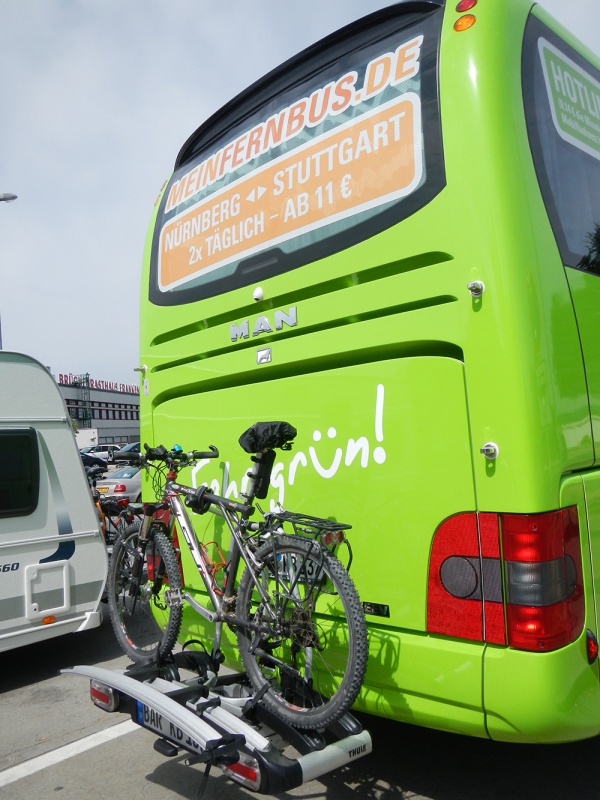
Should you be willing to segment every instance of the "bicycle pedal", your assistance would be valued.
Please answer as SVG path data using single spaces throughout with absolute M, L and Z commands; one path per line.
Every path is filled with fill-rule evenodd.
M 169 589 L 164 591 L 164 601 L 168 607 L 182 607 L 184 603 L 182 594 L 180 589 L 175 589 L 173 590 Z

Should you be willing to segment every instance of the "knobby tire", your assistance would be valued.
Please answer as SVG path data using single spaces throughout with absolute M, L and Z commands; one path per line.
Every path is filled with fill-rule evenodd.
M 300 536 L 279 535 L 271 537 L 255 554 L 260 570 L 248 565 L 240 581 L 235 615 L 255 626 L 255 630 L 240 624 L 237 629 L 239 651 L 248 677 L 256 692 L 269 686 L 261 700 L 277 717 L 298 728 L 305 729 L 324 727 L 338 719 L 349 710 L 358 696 L 366 671 L 368 648 L 365 618 L 357 591 L 345 568 L 333 554 L 313 541 Z M 254 580 L 264 588 L 267 600 L 261 600 Z
M 139 585 L 133 596 L 129 594 L 133 567 L 138 551 L 139 526 L 135 524 L 127 529 L 115 544 L 109 566 L 108 585 L 108 604 L 111 621 L 118 642 L 130 659 L 138 663 L 167 656 L 172 650 L 177 640 L 182 620 L 182 605 L 166 605 L 164 597 L 165 589 L 181 590 L 181 576 L 177 556 L 170 540 L 163 532 L 153 532 L 145 554 Z

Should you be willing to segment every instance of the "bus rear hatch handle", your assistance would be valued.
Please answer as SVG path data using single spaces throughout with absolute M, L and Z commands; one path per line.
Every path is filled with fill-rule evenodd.
M 480 453 L 484 455 L 486 459 L 491 460 L 496 459 L 499 453 L 499 449 L 498 445 L 493 442 L 488 442 L 480 449 Z
M 476 280 L 477 281 L 470 282 L 467 287 L 472 297 L 476 298 L 480 298 L 485 290 L 485 285 L 482 281 Z

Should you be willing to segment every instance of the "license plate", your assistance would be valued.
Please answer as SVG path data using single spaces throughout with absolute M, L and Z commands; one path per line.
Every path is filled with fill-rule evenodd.
M 97 491 L 100 493 L 104 493 L 108 492 L 108 487 L 97 487 Z
M 202 753 L 203 751 L 200 745 L 185 733 L 176 725 L 159 712 L 151 708 L 140 701 L 137 701 L 136 721 L 139 725 L 160 735 L 177 745 L 186 749 L 191 752 Z

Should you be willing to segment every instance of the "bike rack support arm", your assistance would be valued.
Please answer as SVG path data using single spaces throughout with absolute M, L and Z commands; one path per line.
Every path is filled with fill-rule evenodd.
M 287 757 L 280 751 L 252 725 L 248 725 L 240 715 L 241 711 L 233 713 L 220 704 L 206 703 L 206 697 L 198 702 L 202 708 L 202 716 L 197 715 L 194 702 L 188 701 L 187 706 L 168 696 L 186 685 L 157 678 L 150 684 L 119 672 L 84 665 L 61 670 L 62 673 L 83 676 L 112 688 L 124 697 L 141 703 L 153 712 L 163 716 L 167 723 L 175 726 L 194 743 L 194 747 L 189 747 L 178 737 L 178 743 L 201 761 L 219 763 L 224 767 L 233 760 L 235 747 L 252 754 L 260 766 L 260 786 L 252 790 L 261 793 L 278 793 L 288 791 L 372 752 L 372 741 L 368 731 L 362 730 L 333 742 L 321 749 L 306 753 L 295 759 Z M 162 735 L 154 726 L 133 718 L 157 736 L 169 739 L 170 735 L 163 729 Z M 208 699 L 218 696 L 209 691 Z

